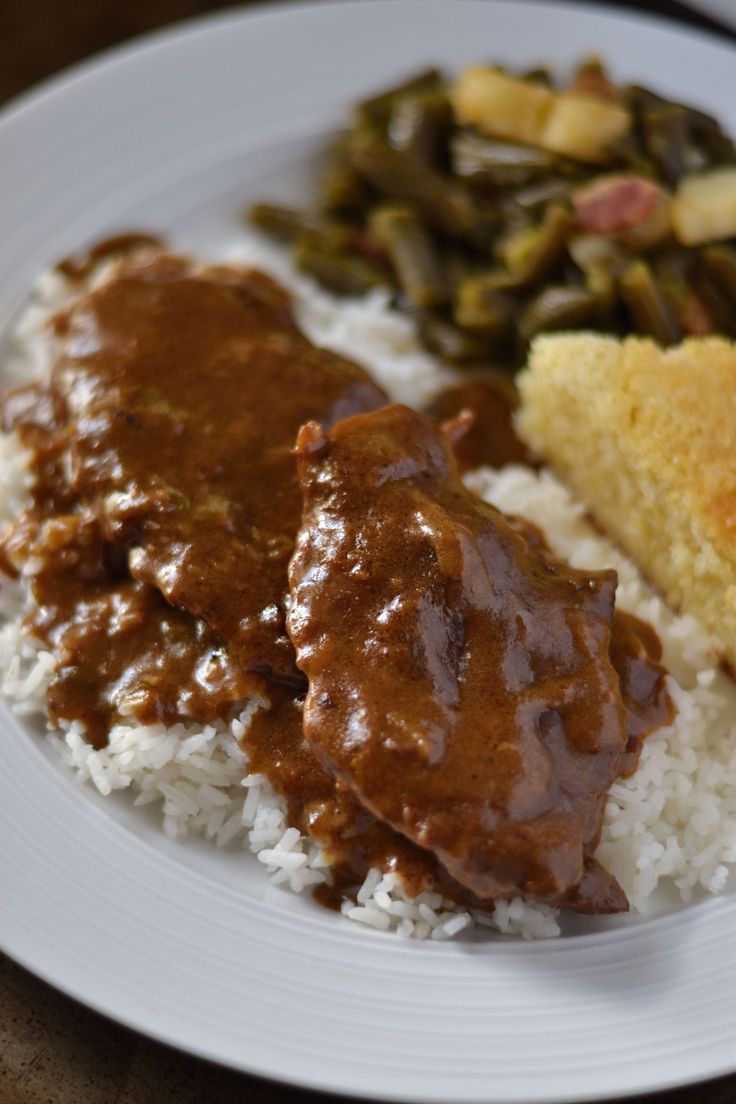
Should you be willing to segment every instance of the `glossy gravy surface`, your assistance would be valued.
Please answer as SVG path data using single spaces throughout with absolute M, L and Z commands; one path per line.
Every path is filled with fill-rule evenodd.
M 311 345 L 295 326 L 287 295 L 265 275 L 227 268 L 200 270 L 175 257 L 157 256 L 124 264 L 112 281 L 78 300 L 54 320 L 58 354 L 49 381 L 12 392 L 2 402 L 3 427 L 16 429 L 31 455 L 35 482 L 31 505 L 1 542 L 0 563 L 8 572 L 28 571 L 36 607 L 25 620 L 28 630 L 52 647 L 60 662 L 47 695 L 51 721 L 77 722 L 99 747 L 114 721 L 131 716 L 145 723 L 231 718 L 255 692 L 269 700 L 243 738 L 252 771 L 264 772 L 288 802 L 290 821 L 319 841 L 335 869 L 334 899 L 373 867 L 399 871 L 414 893 L 429 885 L 470 905 L 523 881 L 529 892 L 588 912 L 625 908 L 620 890 L 592 860 L 605 778 L 634 769 L 642 737 L 671 715 L 655 633 L 617 614 L 600 705 L 602 756 L 593 772 L 595 794 L 580 822 L 574 862 L 560 857 L 534 882 L 525 873 L 536 843 L 514 858 L 506 882 L 466 870 L 476 861 L 452 855 L 444 836 L 397 820 L 394 762 L 385 764 L 380 802 L 363 787 L 302 721 L 307 682 L 284 626 L 287 567 L 302 514 L 302 496 L 292 450 L 299 428 L 314 419 L 327 428 L 342 418 L 384 406 L 385 395 L 356 364 Z M 404 760 L 442 763 L 452 801 L 476 802 L 481 784 L 452 757 L 452 742 L 438 737 L 437 720 L 452 711 L 465 613 L 451 595 L 443 608 L 421 558 L 402 576 L 400 537 L 408 518 L 376 499 L 375 551 L 380 560 L 396 551 L 395 574 L 415 622 L 408 654 L 400 636 L 389 641 L 388 667 L 412 679 L 417 698 L 407 716 L 417 727 Z M 469 384 L 439 397 L 432 414 L 444 422 L 470 406 L 476 416 L 473 438 L 456 437 L 462 466 L 523 459 L 510 423 L 510 405 Z M 354 678 L 361 634 L 370 639 L 371 589 L 358 588 L 351 640 L 346 640 L 340 611 L 326 601 L 321 612 L 347 647 L 345 680 Z M 381 447 L 381 430 L 359 465 L 329 472 L 337 487 L 352 488 L 356 509 L 373 495 L 375 448 Z M 416 427 L 411 415 L 393 456 L 397 474 L 414 462 Z M 613 579 L 595 582 L 590 597 L 599 619 L 610 627 Z M 306 533 L 313 532 L 315 509 L 309 464 L 318 462 L 302 442 L 302 479 L 307 497 Z M 336 531 L 335 564 L 357 532 L 357 514 L 345 511 L 342 539 Z M 416 675 L 434 647 L 435 679 L 428 692 Z M 526 523 L 515 522 L 529 545 L 543 548 L 543 536 Z M 539 572 L 538 555 L 526 549 L 523 571 Z M 427 484 L 428 503 L 443 481 L 435 472 Z M 502 772 L 481 781 L 500 794 Z M 432 447 L 447 460 L 447 447 L 435 433 Z M 535 758 L 511 739 L 509 754 Z M 430 641 L 439 629 L 445 633 L 446 651 Z M 478 752 L 468 724 L 470 754 Z M 373 709 L 382 708 L 377 684 Z M 314 712 L 314 685 L 306 709 Z
M 286 570 L 302 508 L 291 449 L 300 424 L 314 415 L 328 421 L 382 404 L 386 397 L 359 366 L 313 345 L 296 329 L 286 293 L 262 274 L 222 268 L 194 274 L 184 260 L 164 257 L 123 268 L 116 278 L 80 300 L 54 320 L 59 352 L 48 383 L 9 394 L 3 408 L 5 426 L 16 428 L 32 454 L 36 482 L 32 507 L 4 541 L 4 560 L 17 570 L 33 562 L 32 588 L 38 605 L 28 627 L 58 648 L 63 661 L 49 693 L 52 719 L 82 720 L 92 741 L 101 742 L 113 717 L 131 712 L 142 720 L 225 716 L 253 692 L 263 692 L 272 681 L 304 686 L 284 626 Z
M 453 449 L 460 470 L 464 472 L 483 466 L 499 468 L 511 462 L 532 465 L 536 462 L 530 451 L 517 435 L 512 421 L 516 403 L 513 384 L 490 375 L 483 377 L 476 377 L 447 388 L 434 397 L 426 408 L 426 414 L 439 425 L 451 425 L 454 420 L 466 413 L 470 415 L 466 426 L 459 426 Z
M 619 911 L 626 901 L 614 880 L 593 867 L 605 793 L 626 767 L 640 730 L 636 725 L 630 746 L 628 709 L 611 655 L 616 574 L 576 571 L 524 539 L 500 514 L 463 487 L 447 442 L 428 420 L 404 407 L 391 407 L 341 421 L 328 434 L 314 424 L 301 431 L 297 454 L 306 510 L 290 569 L 289 631 L 310 686 L 304 708 L 304 734 L 325 768 L 350 788 L 362 805 L 423 849 L 433 852 L 454 879 L 482 899 L 522 894 L 554 904 L 565 904 L 570 895 L 592 911 Z M 619 658 L 630 664 L 625 681 L 642 727 L 660 724 L 630 665 L 650 667 L 652 685 L 662 678 L 630 622 L 621 622 L 617 631 Z M 586 873 L 595 895 L 580 900 Z

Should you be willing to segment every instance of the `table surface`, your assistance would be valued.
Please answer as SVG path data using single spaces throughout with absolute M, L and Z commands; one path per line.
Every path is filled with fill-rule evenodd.
M 0 954 L 0 1104 L 203 1104 L 242 1104 L 310 1104 L 316 1095 L 224 1070 L 148 1040 L 100 1016 L 62 995 Z M 174 21 L 236 5 L 208 0 L 148 0 L 144 3 L 125 0 L 45 0 L 0 0 L 0 105 L 34 83 L 95 52 Z M 732 1104 L 736 1098 L 735 1076 L 691 1088 L 636 1099 L 635 1104 Z M 713 23 L 672 0 L 643 0 L 639 3 L 619 4 L 665 14 L 697 26 L 716 27 Z

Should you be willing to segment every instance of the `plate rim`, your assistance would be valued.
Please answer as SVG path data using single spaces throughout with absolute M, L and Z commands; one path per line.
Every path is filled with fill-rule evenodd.
M 42 108 L 49 99 L 115 65 L 124 64 L 134 55 L 185 39 L 195 38 L 204 30 L 233 24 L 286 17 L 294 13 L 306 14 L 359 4 L 369 8 L 387 7 L 389 0 L 322 0 L 316 3 L 301 3 L 297 0 L 273 4 L 261 3 L 240 11 L 231 9 L 216 13 L 200 15 L 141 35 L 85 59 L 23 92 L 8 102 L 0 113 L 0 143 L 5 125 L 20 122 L 25 113 Z M 259 1068 L 250 1063 L 247 1071 L 221 1057 L 214 1056 L 205 1048 L 199 1050 L 190 1042 L 180 1043 L 163 1029 L 156 1031 L 149 1024 L 144 1027 L 120 1011 L 112 1012 L 101 1003 L 87 996 L 81 996 L 71 987 L 55 979 L 52 971 L 38 968 L 24 956 L 8 951 L 11 958 L 64 993 L 108 1018 L 187 1053 L 287 1085 L 304 1087 L 335 1095 L 347 1091 L 301 1077 L 277 1077 L 270 1066 Z M 736 57 L 736 49 L 714 31 L 689 26 L 657 15 L 633 12 L 621 7 L 607 7 L 600 11 L 583 2 L 573 0 L 541 4 L 531 0 L 524 0 L 528 7 L 555 9 L 572 15 L 581 11 L 593 13 L 599 20 L 647 25 L 660 31 L 666 30 L 692 35 Z M 731 1064 L 705 1074 L 696 1072 L 689 1080 L 658 1081 L 656 1087 L 660 1090 L 699 1082 L 734 1072 L 736 1064 L 736 1057 Z M 570 1104 L 574 1101 L 614 1099 L 608 1094 L 587 1091 L 579 1096 L 567 1090 L 562 1096 L 545 1096 L 547 1104 Z M 617 1094 L 620 1099 L 653 1089 L 630 1088 Z M 603 932 L 580 937 L 587 943 L 609 938 Z M 372 1092 L 359 1098 L 390 1100 L 397 1097 Z M 477 5 L 498 6 L 495 0 L 470 0 Z M 662 923 L 653 919 L 642 921 L 640 926 Z M 406 5 L 416 4 L 416 0 L 401 0 Z M 413 1096 L 400 1096 L 405 1100 L 420 1099 Z M 422 0 L 439 3 L 443 0 Z
M 187 17 L 135 35 L 92 53 L 35 82 L 0 104 L 0 128 L 27 110 L 35 108 L 46 98 L 64 90 L 76 81 L 85 79 L 104 67 L 126 60 L 128 55 L 193 35 L 205 28 L 257 19 L 284 16 L 297 12 L 306 13 L 358 4 L 378 6 L 388 0 L 269 0 L 251 0 L 246 8 L 231 7 Z M 593 13 L 602 19 L 619 20 L 682 32 L 708 41 L 713 46 L 734 50 L 736 45 L 715 28 L 690 24 L 686 20 L 653 11 L 645 11 L 629 8 L 613 0 L 599 8 L 587 0 L 514 0 L 530 7 L 552 7 L 564 11 Z M 390 0 L 394 4 L 414 5 L 419 2 L 441 4 L 447 0 Z M 471 3 L 491 5 L 508 0 L 464 0 Z M 694 9 L 701 7 L 701 0 L 695 0 Z

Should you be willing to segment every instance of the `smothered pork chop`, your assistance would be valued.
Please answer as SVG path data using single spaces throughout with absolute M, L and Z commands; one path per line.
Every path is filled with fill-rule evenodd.
M 122 267 L 112 278 L 53 318 L 58 353 L 49 380 L 8 394 L 3 403 L 3 420 L 32 452 L 33 502 L 6 536 L 1 550 L 8 570 L 29 571 L 35 604 L 27 628 L 54 648 L 60 661 L 48 694 L 51 720 L 79 721 L 89 739 L 104 745 L 110 725 L 123 714 L 144 720 L 224 717 L 272 680 L 302 683 L 282 621 L 287 566 L 300 516 L 300 498 L 291 450 L 299 426 L 311 416 L 333 420 L 384 403 L 385 395 L 356 364 L 310 344 L 294 324 L 287 295 L 265 275 L 228 268 L 198 270 L 180 258 L 157 255 Z
M 595 913 L 625 909 L 625 896 L 593 860 L 606 790 L 629 763 L 626 709 L 611 652 L 616 574 L 576 572 L 532 545 L 495 510 L 461 485 L 449 443 L 424 417 L 397 405 L 339 422 L 329 434 L 313 423 L 298 438 L 299 469 L 306 510 L 290 572 L 292 595 L 288 623 L 299 665 L 310 681 L 304 712 L 304 733 L 327 769 L 342 779 L 372 812 L 424 848 L 434 851 L 447 870 L 480 899 L 522 894 Z M 634 654 L 653 683 L 661 677 L 639 644 Z M 650 729 L 670 719 L 655 693 Z

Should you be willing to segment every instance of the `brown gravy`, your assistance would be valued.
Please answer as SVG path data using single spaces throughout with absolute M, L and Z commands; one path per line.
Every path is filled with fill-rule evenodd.
M 273 706 L 258 713 L 244 739 L 251 771 L 264 772 L 288 802 L 290 822 L 319 841 L 335 870 L 335 885 L 319 894 L 335 904 L 346 887 L 359 883 L 371 867 L 400 871 L 412 893 L 431 885 L 456 900 L 476 905 L 489 887 L 450 876 L 432 849 L 436 842 L 396 830 L 373 801 L 365 801 L 303 729 L 302 704 L 307 687 L 284 627 L 287 567 L 301 515 L 302 499 L 291 449 L 300 426 L 313 419 L 328 427 L 342 418 L 383 406 L 386 397 L 359 366 L 310 344 L 295 325 L 286 293 L 262 274 L 225 268 L 196 271 L 183 260 L 162 255 L 129 260 L 109 283 L 81 299 L 54 321 L 59 353 L 49 382 L 9 393 L 0 407 L 5 428 L 15 428 L 31 453 L 35 483 L 31 505 L 0 544 L 0 566 L 10 573 L 33 567 L 31 586 L 38 607 L 27 617 L 27 629 L 53 648 L 60 661 L 48 694 L 50 719 L 79 722 L 91 742 L 102 746 L 111 723 L 130 715 L 144 722 L 230 718 L 254 692 L 266 694 Z M 610 659 L 619 675 L 627 728 L 621 770 L 633 771 L 643 735 L 670 715 L 655 633 L 616 615 Z M 511 437 L 510 407 L 467 385 L 438 399 L 432 413 L 443 422 L 469 406 L 475 412 L 477 430 L 459 457 L 465 467 L 523 459 L 523 447 Z M 586 912 L 624 908 L 620 891 L 590 857 L 598 823 L 591 813 L 578 881 L 565 903 Z M 136 234 L 131 241 L 105 242 L 68 274 L 80 279 L 103 257 L 157 244 Z M 542 547 L 545 539 L 532 525 L 519 523 L 530 545 Z
M 470 379 L 446 389 L 433 398 L 426 408 L 427 415 L 439 424 L 449 423 L 467 410 L 472 416 L 453 441 L 453 450 L 460 469 L 464 472 L 482 466 L 498 468 L 510 463 L 535 464 L 534 457 L 517 435 L 513 423 L 513 414 L 516 404 L 515 390 L 512 383 L 490 375 Z
M 605 793 L 636 751 L 639 733 L 661 724 L 661 701 L 653 689 L 661 682 L 662 669 L 652 665 L 630 619 L 613 624 L 615 572 L 578 572 L 527 543 L 501 515 L 462 486 L 448 445 L 426 419 L 402 406 L 341 420 L 329 434 L 313 424 L 301 431 L 297 454 L 306 510 L 291 565 L 290 634 L 309 682 L 303 720 L 304 734 L 327 772 L 351 789 L 361 805 L 426 851 L 434 853 L 453 878 L 481 900 L 520 893 L 557 905 L 574 893 L 577 907 L 596 912 L 625 908 L 625 899 L 613 879 L 596 869 L 592 853 L 598 841 Z M 629 701 L 625 701 L 610 653 L 612 631 L 618 639 L 618 659 L 626 673 Z M 580 898 L 586 872 L 597 897 Z
M 56 264 L 56 270 L 70 280 L 82 280 L 88 277 L 100 262 L 134 253 L 141 250 L 150 250 L 159 251 L 163 249 L 163 242 L 159 237 L 143 232 L 127 232 L 109 237 L 95 244 L 83 255 L 65 257 Z
M 264 275 L 223 268 L 194 275 L 184 261 L 162 257 L 125 268 L 109 283 L 81 299 L 55 320 L 60 352 L 47 386 L 37 385 L 9 394 L 3 405 L 4 425 L 15 428 L 32 452 L 36 483 L 32 508 L 4 541 L 4 561 L 19 570 L 32 556 L 42 567 L 33 574 L 32 588 L 39 607 L 28 627 L 61 651 L 62 663 L 50 691 L 51 718 L 82 719 L 93 742 L 102 741 L 112 715 L 131 711 L 142 720 L 225 716 L 253 692 L 263 692 L 271 681 L 303 686 L 284 627 L 285 574 L 302 508 L 291 450 L 299 426 L 314 413 L 328 421 L 382 404 L 386 398 L 359 366 L 310 344 L 294 324 L 287 295 Z

